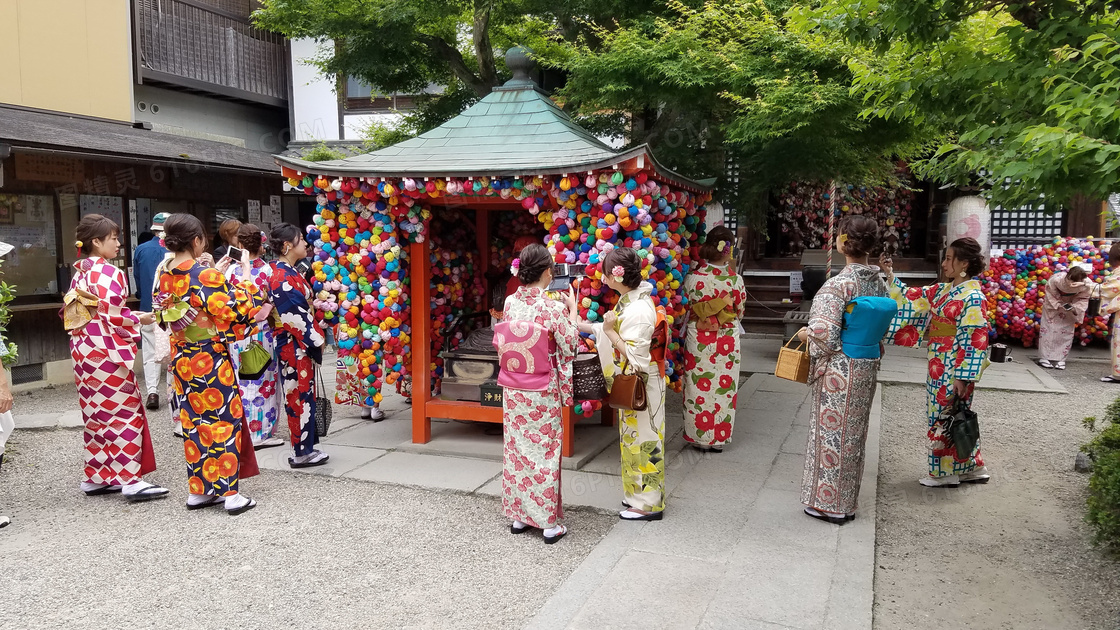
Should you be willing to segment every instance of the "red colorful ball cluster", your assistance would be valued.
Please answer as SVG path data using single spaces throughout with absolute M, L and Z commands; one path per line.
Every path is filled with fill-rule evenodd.
M 1019 340 L 1026 347 L 1033 346 L 1038 337 L 1042 313 L 1042 303 L 1048 280 L 1053 274 L 1065 271 L 1072 265 L 1085 262 L 1092 263 L 1093 269 L 1089 279 L 1099 283 L 1105 274 L 1107 247 L 1102 251 L 1100 241 L 1058 237 L 1049 245 L 1004 250 L 1003 254 L 992 258 L 988 269 L 981 278 L 984 291 L 989 298 L 989 319 L 994 322 L 996 336 Z M 1105 339 L 1108 333 L 1107 316 L 1086 319 L 1076 330 L 1075 340 L 1085 346 L 1095 339 Z

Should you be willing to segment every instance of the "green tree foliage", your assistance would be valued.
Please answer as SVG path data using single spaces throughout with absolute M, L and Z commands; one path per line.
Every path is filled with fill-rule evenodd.
M 853 77 L 844 59 L 855 53 L 851 45 L 815 34 L 790 31 L 783 15 L 790 3 L 771 0 L 739 0 L 727 2 L 708 2 L 696 8 L 671 1 L 672 14 L 619 28 L 597 28 L 593 33 L 598 46 L 580 45 L 556 62 L 571 73 L 563 92 L 578 112 L 618 111 L 631 112 L 627 134 L 633 143 L 650 143 L 666 165 L 693 176 L 723 174 L 725 161 L 732 160 L 739 166 L 740 186 L 721 180 L 723 195 L 760 218 L 769 190 L 793 180 L 822 181 L 836 178 L 852 182 L 885 179 L 895 172 L 892 157 L 919 152 L 928 132 L 911 121 L 861 117 L 862 104 L 849 93 Z
M 864 103 L 864 115 L 874 120 L 909 121 L 944 131 L 950 138 L 924 159 L 911 164 L 919 174 L 942 182 L 964 183 L 984 174 L 994 202 L 1010 207 L 1037 201 L 1041 193 L 1051 202 L 1063 202 L 1078 194 L 1101 198 L 1120 189 L 1120 39 L 1118 3 L 1095 0 L 909 0 L 900 3 L 881 0 L 833 0 L 812 9 L 796 8 L 789 13 L 797 29 L 845 39 L 851 44 L 870 47 L 877 54 L 852 56 L 849 64 L 855 77 L 853 91 Z
M 392 130 L 376 129 L 368 137 L 372 147 L 403 135 L 422 133 L 453 116 L 502 82 L 504 69 L 493 52 L 517 44 L 529 47 L 543 66 L 559 71 L 567 83 L 554 94 L 566 110 L 593 133 L 626 139 L 631 145 L 650 143 L 661 162 L 685 175 L 700 178 L 724 175 L 728 161 L 739 166 L 739 183 L 719 181 L 722 197 L 761 218 L 769 190 L 795 179 L 868 181 L 886 178 L 895 172 L 892 158 L 919 152 L 929 133 L 915 121 L 861 116 L 862 102 L 850 93 L 853 74 L 846 61 L 858 48 L 836 38 L 790 30 L 785 16 L 790 0 L 735 0 L 716 2 L 669 0 L 537 0 L 433 2 L 429 0 L 266 0 L 254 17 L 259 25 L 290 36 L 333 40 L 336 46 L 316 63 L 328 75 L 358 77 L 382 93 L 417 93 L 432 84 L 447 86 L 442 94 L 428 96 Z

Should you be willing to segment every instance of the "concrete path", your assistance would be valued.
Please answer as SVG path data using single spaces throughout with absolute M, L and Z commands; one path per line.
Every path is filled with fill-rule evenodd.
M 650 630 L 658 628 L 789 628 L 870 629 L 872 621 L 875 532 L 875 505 L 881 392 L 876 392 L 869 434 L 859 517 L 844 526 L 829 525 L 802 514 L 800 490 L 810 411 L 806 386 L 757 373 L 741 388 L 734 442 L 720 454 L 702 454 L 690 448 L 672 455 L 667 473 L 668 496 L 665 520 L 647 523 L 619 522 L 548 601 L 527 627 L 533 630 L 623 628 Z M 653 609 L 648 614 L 636 614 L 630 603 L 640 600 Z

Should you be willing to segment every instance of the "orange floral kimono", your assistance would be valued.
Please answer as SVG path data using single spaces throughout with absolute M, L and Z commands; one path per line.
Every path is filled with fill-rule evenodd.
M 264 303 L 264 297 L 250 279 L 231 286 L 220 271 L 187 261 L 161 274 L 156 302 L 160 320 L 171 330 L 174 391 L 185 438 L 184 446 L 187 464 L 189 492 L 196 495 L 230 495 L 238 493 L 239 479 L 259 474 L 249 431 L 242 430 L 245 414 L 229 349 L 230 342 L 242 337 L 252 317 Z

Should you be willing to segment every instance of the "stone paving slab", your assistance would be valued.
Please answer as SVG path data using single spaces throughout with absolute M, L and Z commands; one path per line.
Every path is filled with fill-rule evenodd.
M 343 477 L 401 485 L 470 492 L 480 488 L 501 473 L 502 463 L 483 460 L 397 452 L 391 452 L 371 462 L 346 473 Z
M 331 456 L 328 463 L 320 466 L 305 468 L 293 469 L 289 466 L 288 459 L 291 455 L 291 449 L 283 446 L 256 450 L 257 463 L 261 469 L 278 470 L 338 477 L 373 461 L 385 455 L 388 451 L 382 449 L 349 447 L 345 446 L 320 444 L 319 448 Z
M 664 521 L 639 524 L 620 522 L 526 626 L 534 630 L 561 628 L 871 628 L 874 566 L 874 502 L 878 461 L 878 439 L 881 387 L 875 393 L 861 496 L 862 503 L 858 518 L 840 527 L 805 517 L 799 498 L 808 418 L 808 387 L 797 389 L 770 375 L 754 374 L 741 389 L 734 440 L 721 454 L 705 454 L 687 448 L 677 454 L 667 473 L 668 498 Z M 658 606 L 657 615 L 636 615 L 624 603 L 632 597 L 635 575 L 654 575 Z M 786 445 L 801 444 L 796 452 L 781 452 Z
M 580 470 L 563 470 L 561 474 L 561 493 L 564 506 L 569 507 L 577 506 L 594 508 L 603 512 L 617 513 L 621 508 L 622 491 L 619 473 L 611 474 L 593 473 Z M 494 496 L 502 496 L 502 478 L 500 473 L 477 490 L 475 494 Z

